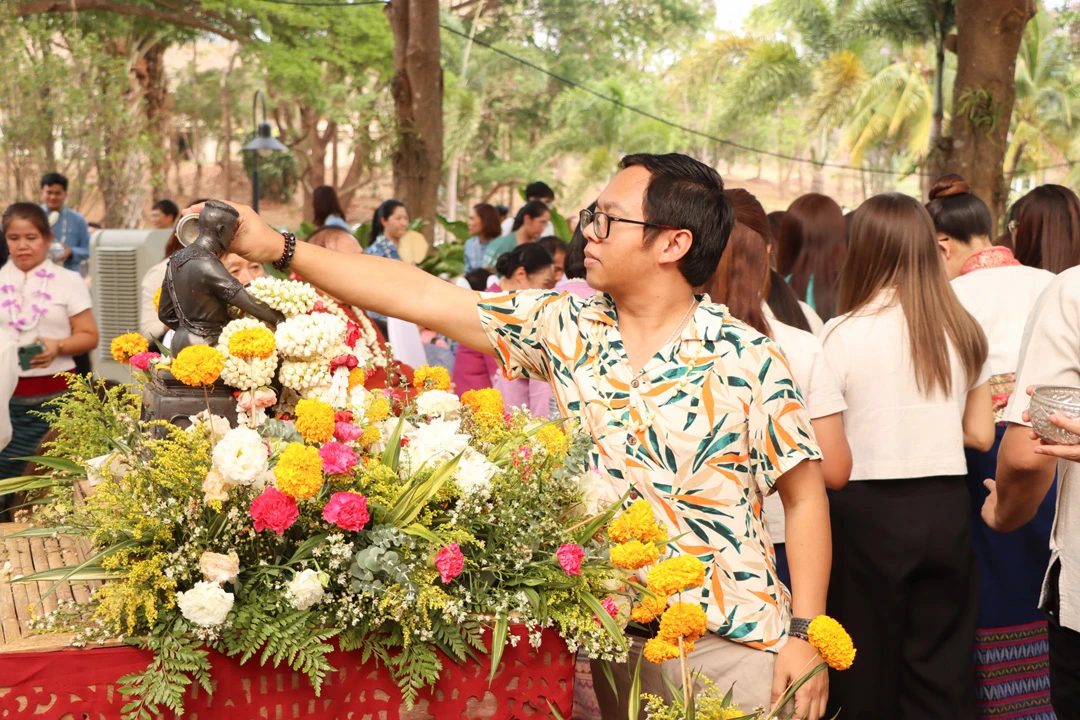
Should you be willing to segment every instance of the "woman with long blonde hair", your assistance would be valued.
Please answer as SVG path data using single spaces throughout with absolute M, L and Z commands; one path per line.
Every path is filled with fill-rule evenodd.
M 854 214 L 847 258 L 839 279 L 838 316 L 825 325 L 824 351 L 842 386 L 847 406 L 843 419 L 854 462 L 849 486 L 831 498 L 834 565 L 829 592 L 829 612 L 848 628 L 860 652 L 853 669 L 830 677 L 830 714 L 843 707 L 843 717 L 858 720 L 971 718 L 975 715 L 973 646 L 978 605 L 978 583 L 973 546 L 964 447 L 988 450 L 994 442 L 994 425 L 986 364 L 988 349 L 985 334 L 950 289 L 933 222 L 924 207 L 912 197 L 889 193 L 868 199 Z

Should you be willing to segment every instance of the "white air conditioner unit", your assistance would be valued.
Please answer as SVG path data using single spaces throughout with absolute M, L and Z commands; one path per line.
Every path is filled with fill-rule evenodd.
M 122 334 L 139 331 L 141 306 L 140 283 L 149 269 L 163 259 L 165 246 L 172 233 L 171 229 L 149 230 L 101 230 L 92 236 L 90 246 L 90 268 L 93 309 L 99 328 L 100 341 L 92 357 L 95 374 L 100 377 L 119 382 L 130 381 L 129 369 L 112 359 L 110 351 L 111 340 Z

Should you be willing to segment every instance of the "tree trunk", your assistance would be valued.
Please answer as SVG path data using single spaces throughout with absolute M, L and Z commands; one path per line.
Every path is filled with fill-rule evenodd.
M 957 46 L 958 66 L 954 91 L 951 136 L 943 142 L 945 167 L 965 177 L 975 194 L 988 204 L 995 222 L 1002 215 L 1007 198 L 1003 164 L 1015 94 L 1015 63 L 1024 28 L 1036 9 L 1034 0 L 957 0 Z
M 165 71 L 164 57 L 167 47 L 166 42 L 153 42 L 146 52 L 142 63 L 145 73 L 145 79 L 140 78 L 144 88 L 144 101 L 148 132 L 150 139 L 150 182 L 153 200 L 157 201 L 169 197 L 168 174 L 171 157 L 169 132 L 171 127 L 168 115 L 168 86 Z
M 229 200 L 232 186 L 232 117 L 231 98 L 228 91 L 228 81 L 239 53 L 239 46 L 237 46 L 230 55 L 229 61 L 221 76 L 220 86 L 222 109 L 222 121 L 224 149 L 221 155 L 224 180 L 224 186 L 223 199 Z
M 426 221 L 423 232 L 429 243 L 433 241 L 443 157 L 443 128 L 442 124 L 443 78 L 440 62 L 439 0 L 390 0 L 386 8 L 394 39 L 395 76 L 392 85 L 398 128 L 398 136 L 393 156 L 394 191 L 396 197 L 407 205 L 411 216 Z
M 192 152 L 196 165 L 196 171 L 194 183 L 196 188 L 202 188 L 202 181 L 203 169 L 199 128 L 199 88 L 197 62 L 197 41 L 192 41 L 192 56 L 190 65 L 192 84 L 192 100 L 193 112 L 191 118 L 191 144 Z

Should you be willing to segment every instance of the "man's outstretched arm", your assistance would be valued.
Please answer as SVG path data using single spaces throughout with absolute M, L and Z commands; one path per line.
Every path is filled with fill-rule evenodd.
M 402 262 L 365 255 L 346 255 L 298 241 L 291 269 L 325 293 L 361 308 L 422 325 L 479 351 L 494 354 L 480 322 L 475 294 Z M 230 250 L 256 263 L 275 262 L 281 258 L 285 243 L 281 234 L 271 228 L 250 207 L 237 205 L 240 219 Z M 196 206 L 184 212 L 198 212 L 202 206 Z

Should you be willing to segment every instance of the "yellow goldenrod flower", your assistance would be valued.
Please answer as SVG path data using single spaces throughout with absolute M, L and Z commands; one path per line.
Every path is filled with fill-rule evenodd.
M 274 335 L 270 330 L 264 327 L 258 327 L 240 330 L 232 334 L 229 339 L 228 348 L 230 354 L 238 358 L 247 359 L 256 358 L 263 359 L 270 358 L 276 348 Z
M 692 555 L 681 555 L 661 562 L 650 570 L 647 577 L 647 584 L 653 592 L 662 595 L 673 595 L 687 589 L 699 587 L 704 584 L 705 576 L 705 565 L 696 557 Z
M 111 354 L 114 360 L 119 363 L 127 364 L 132 356 L 149 350 L 149 343 L 147 339 L 138 333 L 126 333 L 115 338 L 111 341 L 110 348 Z
M 655 544 L 645 544 L 638 540 L 632 540 L 611 547 L 610 556 L 611 563 L 617 567 L 632 570 L 636 570 L 655 563 L 659 558 L 659 550 Z
M 546 424 L 537 431 L 536 436 L 537 440 L 542 444 L 549 456 L 556 458 L 561 458 L 565 456 L 569 449 L 569 439 L 566 434 L 555 424 Z
M 299 443 L 290 443 L 280 457 L 274 471 L 277 489 L 286 495 L 298 499 L 312 498 L 320 489 L 323 481 L 322 461 L 317 448 Z
M 825 662 L 832 668 L 836 670 L 845 670 L 850 668 L 855 658 L 856 652 L 851 637 L 840 623 L 831 617 L 824 615 L 819 615 L 810 623 L 808 631 L 809 641 Z
M 427 390 L 436 390 L 449 391 L 451 382 L 450 374 L 444 367 L 425 365 L 420 366 L 414 370 L 413 379 L 414 386 L 418 391 L 423 392 Z
M 193 345 L 182 349 L 173 360 L 170 370 L 176 379 L 187 385 L 196 387 L 210 385 L 217 381 L 225 363 L 223 355 L 215 348 L 205 345 Z
M 390 402 L 387 398 L 376 396 L 371 399 L 365 414 L 365 420 L 370 423 L 378 423 L 388 418 L 391 413 L 391 407 Z
M 694 641 L 704 635 L 707 627 L 706 614 L 699 604 L 677 602 L 668 607 L 661 617 L 658 636 L 675 644 L 680 636 L 686 641 Z
M 335 413 L 333 407 L 328 403 L 314 399 L 302 399 L 297 404 L 295 412 L 295 425 L 297 430 L 307 442 L 316 443 L 322 443 L 329 442 L 333 437 L 335 426 Z

